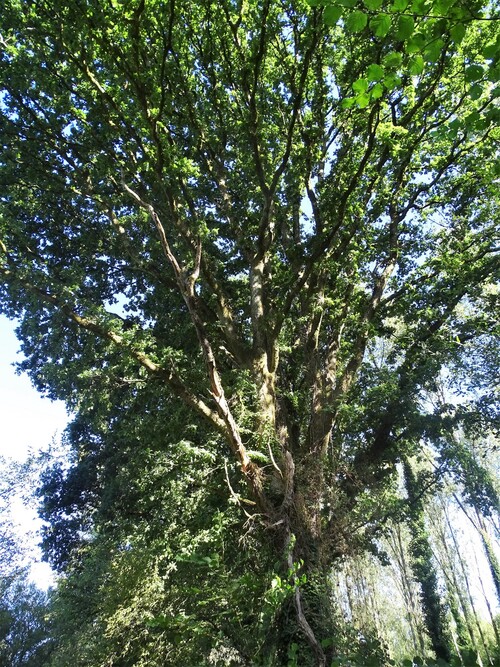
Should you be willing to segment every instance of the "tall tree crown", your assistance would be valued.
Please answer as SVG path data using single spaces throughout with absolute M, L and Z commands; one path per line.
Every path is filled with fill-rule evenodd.
M 21 364 L 41 390 L 65 401 L 102 436 L 124 421 L 131 409 L 162 417 L 182 404 L 206 433 L 222 435 L 225 449 L 211 440 L 219 461 L 229 455 L 239 466 L 259 516 L 281 534 L 282 551 L 310 561 L 312 569 L 373 539 L 389 509 L 372 504 L 393 483 L 395 467 L 426 435 L 440 442 L 460 419 L 491 424 L 495 388 L 489 380 L 497 355 L 493 343 L 498 292 L 498 110 L 499 44 L 495 8 L 482 2 L 374 0 L 332 2 L 269 0 L 203 2 L 153 0 L 55 3 L 7 1 L 1 21 L 0 292 L 2 312 L 22 318 L 19 330 L 27 360 Z M 481 389 L 470 405 L 440 407 L 434 414 L 421 400 L 445 366 Z M 320 663 L 322 651 L 296 597 L 297 621 Z

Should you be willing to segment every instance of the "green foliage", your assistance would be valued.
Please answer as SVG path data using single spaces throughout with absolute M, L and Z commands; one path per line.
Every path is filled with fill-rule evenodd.
M 46 553 L 71 576 L 60 583 L 53 603 L 56 649 L 51 663 L 54 667 L 78 660 L 84 665 L 100 665 L 111 659 L 125 665 L 162 665 L 167 658 L 171 665 L 210 664 L 215 655 L 249 656 L 258 665 L 259 653 L 283 601 L 294 587 L 295 574 L 269 576 L 271 567 L 256 527 L 247 528 L 248 534 L 241 542 L 242 522 L 237 508 L 228 497 L 224 466 L 213 466 L 214 452 L 207 448 L 207 434 L 191 427 L 192 440 L 167 445 L 159 428 L 152 440 L 147 421 L 136 422 L 134 432 L 128 432 L 131 417 L 128 411 L 121 426 L 116 422 L 112 437 L 104 426 L 101 434 L 73 423 L 69 436 L 78 436 L 81 460 L 62 477 L 57 467 L 47 474 L 44 488 L 45 516 L 50 522 L 50 533 L 45 536 Z M 61 548 L 68 518 L 92 513 L 93 530 L 64 545 L 66 560 L 61 563 L 51 541 Z M 73 501 L 78 479 L 95 480 L 90 466 L 98 468 L 99 487 Z M 150 436 L 148 450 L 135 447 L 139 428 L 146 428 Z M 50 502 L 49 488 L 58 489 L 59 505 Z M 123 439 L 118 453 L 113 445 L 119 430 Z M 162 422 L 162 412 L 156 407 L 155 420 Z
M 20 320 L 18 331 L 26 358 L 18 365 L 46 395 L 66 401 L 76 415 L 67 432 L 69 463 L 46 462 L 40 487 L 46 557 L 64 574 L 53 602 L 57 647 L 51 665 L 262 664 L 390 663 L 379 637 L 350 628 L 333 608 L 328 576 L 341 560 L 363 552 L 380 553 L 378 541 L 390 516 L 414 520 L 413 558 L 436 620 L 440 614 L 428 543 L 418 506 L 409 509 L 398 488 L 398 464 L 411 456 L 424 438 L 432 442 L 447 474 L 465 483 L 467 501 L 489 506 L 493 488 L 476 459 L 453 443 L 453 433 L 491 427 L 496 415 L 493 369 L 498 358 L 497 337 L 498 211 L 498 37 L 493 6 L 477 2 L 378 0 L 297 3 L 270 1 L 199 3 L 162 0 L 69 3 L 7 0 L 1 17 L 0 92 L 0 308 Z M 477 391 L 453 409 L 425 403 L 443 369 L 451 369 L 447 388 L 456 391 L 463 378 Z
M 7 578 L 3 576 L 0 582 L 0 665 L 7 667 L 39 667 L 47 663 L 53 649 L 53 642 L 51 634 L 48 599 L 45 593 L 37 589 L 35 585 L 26 581 L 27 572 L 23 572 L 16 576 Z
M 471 41 L 466 40 L 467 34 L 472 35 L 477 24 L 484 20 L 498 20 L 498 16 L 485 16 L 481 7 L 464 9 L 454 2 L 435 2 L 431 4 L 417 1 L 410 3 L 405 0 L 386 3 L 381 0 L 365 0 L 362 8 L 358 8 L 354 2 L 332 2 L 325 0 L 315 0 L 309 4 L 314 7 L 324 6 L 323 19 L 326 25 L 335 26 L 341 21 L 343 26 L 352 33 L 364 33 L 367 27 L 372 36 L 386 42 L 386 48 L 393 48 L 397 43 L 397 54 L 401 57 L 402 71 L 409 71 L 414 77 L 423 74 L 424 63 L 436 64 L 445 53 L 448 58 L 460 52 L 469 64 L 465 69 L 463 74 L 466 82 L 474 82 L 483 79 L 485 72 L 484 66 L 492 68 L 490 75 L 496 81 L 494 72 L 500 49 L 497 41 L 492 42 L 479 54 L 476 47 L 471 48 Z M 381 97 L 377 94 L 370 96 L 364 92 L 355 98 L 356 105 L 363 109 Z M 469 89 L 469 95 L 472 100 L 480 99 L 484 90 L 478 86 Z M 343 108 L 351 108 L 352 104 L 345 100 Z M 490 64 L 483 62 L 482 57 L 494 61 Z M 471 62 L 471 58 L 479 58 L 480 62 Z M 389 91 L 397 86 L 386 85 Z M 459 46 L 465 41 L 463 52 Z M 418 60 L 407 58 L 413 54 Z

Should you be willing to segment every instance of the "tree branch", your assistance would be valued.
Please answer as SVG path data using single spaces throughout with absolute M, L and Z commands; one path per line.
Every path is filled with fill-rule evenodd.
M 219 417 L 225 425 L 225 436 L 233 452 L 238 457 L 242 469 L 261 507 L 269 511 L 269 505 L 263 493 L 261 482 L 261 472 L 257 465 L 252 462 L 241 437 L 240 431 L 231 411 L 225 395 L 220 374 L 218 370 L 215 356 L 198 311 L 195 293 L 195 285 L 199 272 L 201 260 L 201 242 L 197 251 L 197 262 L 193 271 L 189 275 L 181 266 L 172 251 L 167 238 L 163 224 L 153 206 L 145 201 L 133 190 L 126 183 L 122 181 L 125 191 L 135 200 L 138 205 L 147 210 L 153 221 L 158 232 L 163 250 L 174 271 L 179 290 L 188 308 L 189 313 L 196 332 L 205 361 L 211 386 L 211 394 L 216 404 Z

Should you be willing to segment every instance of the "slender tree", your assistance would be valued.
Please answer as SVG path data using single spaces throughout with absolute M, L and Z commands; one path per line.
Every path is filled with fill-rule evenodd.
M 398 575 L 405 604 L 408 622 L 412 640 L 412 650 L 415 655 L 425 655 L 426 651 L 425 642 L 421 620 L 421 608 L 418 602 L 418 596 L 414 589 L 414 579 L 411 572 L 411 568 L 408 562 L 408 549 L 402 538 L 401 526 L 397 524 L 389 531 L 389 541 L 391 548 L 391 554 L 397 566 Z
M 488 532 L 484 518 L 480 514 L 478 509 L 476 507 L 476 516 L 483 545 L 494 584 L 498 602 L 500 603 L 500 564 L 494 549 L 491 538 Z
M 451 656 L 449 630 L 445 611 L 438 588 L 437 575 L 433 560 L 433 555 L 428 532 L 426 527 L 420 490 L 417 478 L 408 459 L 404 463 L 405 484 L 410 508 L 410 516 L 409 525 L 412 536 L 410 544 L 411 561 L 410 562 L 413 573 L 421 588 L 421 600 L 424 614 L 426 629 L 431 641 L 431 647 L 438 658 L 449 662 Z

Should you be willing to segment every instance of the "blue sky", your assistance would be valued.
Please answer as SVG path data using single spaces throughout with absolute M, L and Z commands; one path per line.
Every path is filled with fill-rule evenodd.
M 54 402 L 42 397 L 32 386 L 28 377 L 24 374 L 20 376 L 16 375 L 13 363 L 23 357 L 18 353 L 20 345 L 14 333 L 15 323 L 0 315 L 0 417 L 2 426 L 0 444 L 0 455 L 19 460 L 24 460 L 30 448 L 37 449 L 48 446 L 55 433 L 63 430 L 68 420 L 64 404 L 58 401 Z

